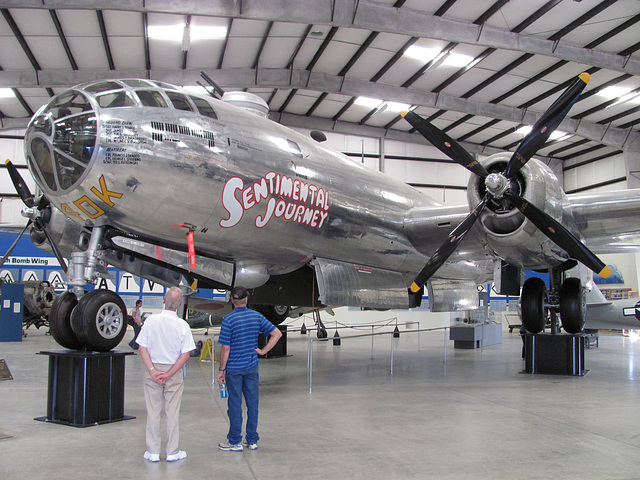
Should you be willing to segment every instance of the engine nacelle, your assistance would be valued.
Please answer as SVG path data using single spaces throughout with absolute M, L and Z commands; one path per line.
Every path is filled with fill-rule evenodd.
M 82 232 L 86 232 L 88 236 L 88 231 L 65 215 L 57 208 L 50 204 L 42 213 L 42 221 L 50 236 L 57 246 L 63 257 L 70 258 L 72 252 L 79 249 L 85 250 L 87 245 L 78 245 L 78 240 L 81 236 Z M 50 253 L 54 253 L 43 232 L 32 226 L 30 233 L 31 239 L 35 246 Z
M 516 208 L 505 198 L 490 200 L 474 227 L 478 231 L 487 250 L 509 264 L 526 269 L 546 268 L 550 265 L 559 265 L 569 258 L 566 252 L 557 246 L 543 234 Z M 533 159 L 524 165 L 515 177 L 510 180 L 510 190 L 549 215 L 574 233 L 578 233 L 570 213 L 565 211 L 564 207 L 568 202 L 557 178 L 548 166 Z M 486 189 L 483 178 L 474 175 L 469 182 L 467 192 L 468 200 L 471 210 L 485 197 Z M 488 158 L 482 163 L 489 173 L 502 172 L 511 158 L 512 153 L 499 153 Z

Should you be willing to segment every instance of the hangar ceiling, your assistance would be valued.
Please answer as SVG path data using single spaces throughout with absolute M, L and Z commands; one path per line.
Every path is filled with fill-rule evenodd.
M 567 134 L 549 141 L 538 154 L 563 160 L 578 158 L 593 161 L 618 154 L 629 147 L 640 152 L 640 35 L 640 1 L 634 0 L 232 0 L 208 1 L 174 0 L 0 0 L 0 86 L 7 95 L 0 99 L 0 124 L 4 130 L 24 127 L 32 114 L 53 95 L 70 86 L 95 79 L 143 77 L 186 86 L 204 84 L 202 70 L 225 90 L 243 89 L 261 96 L 269 103 L 272 117 L 284 125 L 422 142 L 421 138 L 399 115 L 397 102 L 410 107 L 473 151 L 513 150 L 524 135 L 519 128 L 532 124 L 575 77 L 585 70 L 592 80 L 559 129 Z M 171 27 L 178 30 L 177 40 L 156 37 L 159 27 Z M 211 30 L 200 38 L 203 27 L 223 27 Z

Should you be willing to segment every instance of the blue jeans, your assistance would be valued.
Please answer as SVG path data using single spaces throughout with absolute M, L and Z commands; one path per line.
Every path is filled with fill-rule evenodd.
M 141 328 L 138 324 L 134 322 L 132 326 L 134 331 L 134 335 L 133 339 L 129 342 L 129 346 L 134 349 L 138 349 L 138 344 L 137 346 L 136 340 L 141 330 Z
M 259 391 L 259 366 L 257 366 L 244 370 L 231 372 L 227 371 L 225 376 L 228 393 L 228 415 L 230 423 L 229 433 L 227 437 L 230 444 L 240 444 L 242 440 L 242 396 L 244 396 L 247 408 L 246 439 L 247 443 L 257 443 L 259 439 L 257 431 L 258 419 Z

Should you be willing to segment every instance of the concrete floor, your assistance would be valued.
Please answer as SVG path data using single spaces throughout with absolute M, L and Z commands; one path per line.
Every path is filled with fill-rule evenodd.
M 145 411 L 141 382 L 144 369 L 138 356 L 126 356 L 125 413 L 138 418 L 84 429 L 33 420 L 46 414 L 48 357 L 35 354 L 41 350 L 59 349 L 52 338 L 32 329 L 22 343 L 0 343 L 0 358 L 4 358 L 15 379 L 0 382 L 0 437 L 0 479 L 224 479 L 552 479 L 640 479 L 640 415 L 638 411 L 640 362 L 639 344 L 621 336 L 601 336 L 599 347 L 586 350 L 586 377 L 519 374 L 523 367 L 520 336 L 505 330 L 502 344 L 475 350 L 454 349 L 442 332 L 420 333 L 420 352 L 417 333 L 404 333 L 394 342 L 394 376 L 390 375 L 390 337 L 376 337 L 373 360 L 370 338 L 345 338 L 354 333 L 342 332 L 342 346 L 334 346 L 330 330 L 329 342 L 316 342 L 313 347 L 313 394 L 309 394 L 306 336 L 290 332 L 287 358 L 261 360 L 260 448 L 256 451 L 222 452 L 215 447 L 227 434 L 226 400 L 221 400 L 216 385 L 211 385 L 211 363 L 200 363 L 196 357 L 189 360 L 181 416 L 181 448 L 189 452 L 186 461 L 150 463 L 143 460 Z M 195 330 L 195 341 L 210 338 Z

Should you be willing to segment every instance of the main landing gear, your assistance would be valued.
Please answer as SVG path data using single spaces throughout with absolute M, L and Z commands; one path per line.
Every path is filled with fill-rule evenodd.
M 84 287 L 97 279 L 96 267 L 100 256 L 100 243 L 104 232 L 103 227 L 95 227 L 89 240 L 87 252 L 73 252 L 72 261 L 67 272 L 71 289 L 56 298 L 51 308 L 49 320 L 51 334 L 60 345 L 68 349 L 83 349 L 94 351 L 106 352 L 116 347 L 125 335 L 127 326 L 127 311 L 123 300 L 114 292 L 104 289 L 97 289 L 86 293 Z
M 551 287 L 548 291 L 542 279 L 535 277 L 528 279 L 523 285 L 520 303 L 522 322 L 526 330 L 531 333 L 539 333 L 543 331 L 547 323 L 551 322 L 551 333 L 558 333 L 558 312 L 560 315 L 562 326 L 567 333 L 576 334 L 582 332 L 585 323 L 586 309 L 586 295 L 579 278 L 570 277 L 561 282 L 561 272 L 556 269 L 551 271 L 550 279 Z

